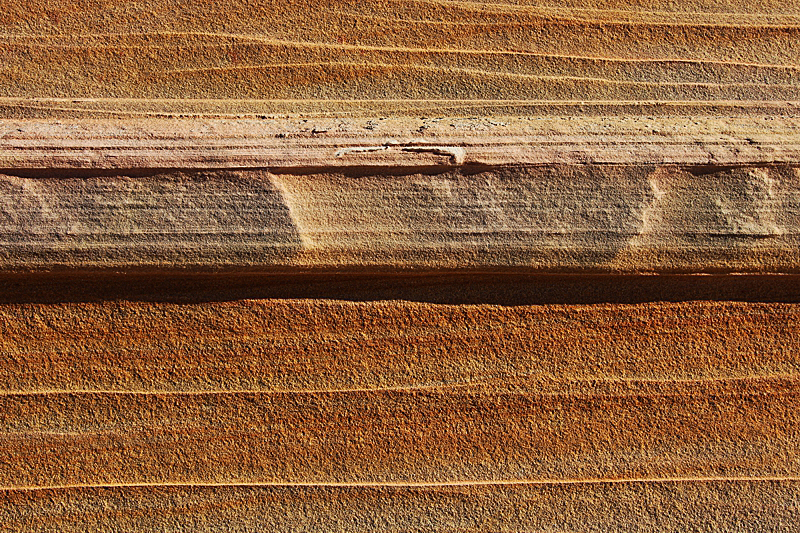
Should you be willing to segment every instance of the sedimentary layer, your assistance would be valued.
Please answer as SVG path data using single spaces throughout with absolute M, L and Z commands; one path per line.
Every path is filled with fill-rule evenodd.
M 446 305 L 420 302 L 290 299 L 177 302 L 111 301 L 97 303 L 5 304 L 0 308 L 1 352 L 0 515 L 10 528 L 27 531 L 99 528 L 228 528 L 427 530 L 508 531 L 552 526 L 613 531 L 687 524 L 704 531 L 769 530 L 794 521 L 798 473 L 797 305 L 792 303 L 705 302 L 645 303 L 622 305 Z M 635 290 L 635 278 L 623 278 L 615 285 Z M 565 285 L 565 278 L 554 278 L 548 285 Z M 524 291 L 525 279 L 510 283 Z M 141 298 L 132 286 L 126 296 Z
M 796 304 L 703 303 L 645 304 L 622 306 L 454 306 L 392 302 L 360 303 L 276 300 L 203 304 L 140 304 L 126 303 L 6 306 L 3 310 L 3 396 L 4 429 L 0 439 L 0 485 L 7 489 L 148 484 L 329 484 L 507 482 L 575 482 L 634 479 L 638 480 L 797 477 Z
M 188 303 L 120 302 L 4 305 L 0 308 L 0 382 L 4 395 L 84 392 L 209 393 L 234 392 L 320 394 L 330 391 L 361 393 L 375 390 L 421 391 L 523 390 L 559 395 L 593 382 L 610 382 L 609 387 L 631 382 L 659 383 L 738 380 L 795 376 L 800 370 L 798 360 L 800 315 L 796 303 L 701 302 L 571 305 L 451 305 L 405 301 L 350 302 L 320 298 L 310 299 L 237 300 Z M 522 281 L 512 282 L 521 293 L 532 288 Z M 628 279 L 614 283 L 622 291 Z M 455 290 L 468 279 L 443 290 Z M 565 284 L 556 278 L 551 285 Z M 349 286 L 364 284 L 356 279 Z
M 0 97 L 6 97 L 3 114 L 17 116 L 138 114 L 195 112 L 217 114 L 291 113 L 342 114 L 498 113 L 530 114 L 568 109 L 574 114 L 649 109 L 669 114 L 671 106 L 712 113 L 734 108 L 740 112 L 772 106 L 784 112 L 799 101 L 797 41 L 800 25 L 800 10 L 784 2 L 694 1 L 610 2 L 541 2 L 485 3 L 441 0 L 344 3 L 226 2 L 223 10 L 202 1 L 151 2 L 139 7 L 126 2 L 69 1 L 60 3 L 5 1 L 0 18 Z
M 259 269 L 299 267 L 317 269 L 523 269 L 529 271 L 796 272 L 798 268 L 800 171 L 792 166 L 750 166 L 699 173 L 673 166 L 647 165 L 554 165 L 539 167 L 405 171 L 392 176 L 368 171 L 344 172 L 275 173 L 267 171 L 170 172 L 143 177 L 27 177 L 0 175 L 0 240 L 0 268 L 7 271 L 35 269 Z
M 800 520 L 800 335 L 800 126 L 800 7 L 782 0 L 562 0 L 495 3 L 441 0 L 164 2 L 0 0 L 0 527 L 15 531 L 263 531 L 768 531 L 791 530 Z
M 748 165 L 800 164 L 800 120 L 795 117 L 765 112 L 747 117 L 724 115 L 711 117 L 615 116 L 589 117 L 441 116 L 405 118 L 386 118 L 374 115 L 369 118 L 245 119 L 140 119 L 0 120 L 0 168 L 46 177 L 45 169 L 58 170 L 58 175 L 86 176 L 124 170 L 142 175 L 160 170 L 267 169 L 278 172 L 367 168 L 394 175 L 412 169 L 444 169 L 467 166 L 477 167 L 540 166 L 565 164 L 666 165 L 718 168 Z
M 83 531 L 88 529 L 169 530 L 187 529 L 238 531 L 269 530 L 316 531 L 356 530 L 385 531 L 487 531 L 510 532 L 522 530 L 609 531 L 684 529 L 706 532 L 769 531 L 791 528 L 797 517 L 798 482 L 789 480 L 687 481 L 495 485 L 401 486 L 168 486 L 108 487 L 30 491 L 0 491 L 0 504 L 8 511 L 4 516 L 8 528 L 29 531 Z
M 568 394 L 541 393 L 524 386 L 455 391 L 440 390 L 190 394 L 12 394 L 1 397 L 5 427 L 0 439 L 3 488 L 35 488 L 148 483 L 348 483 L 658 479 L 687 478 L 797 478 L 800 472 L 796 459 L 799 399 L 796 379 L 762 378 L 750 380 L 603 383 L 578 386 Z

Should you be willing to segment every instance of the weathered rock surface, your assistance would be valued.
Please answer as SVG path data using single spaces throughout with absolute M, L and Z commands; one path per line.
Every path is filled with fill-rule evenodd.
M 68 128 L 52 122 L 6 122 L 0 158 L 14 175 L 0 175 L 0 240 L 0 268 L 7 270 L 74 268 L 261 269 L 298 267 L 318 269 L 524 269 L 541 271 L 796 272 L 800 206 L 800 136 L 794 120 L 760 120 L 729 119 L 688 129 L 670 118 L 649 121 L 597 119 L 529 121 L 514 119 L 503 125 L 483 124 L 484 132 L 457 133 L 458 121 L 424 130 L 424 121 L 390 120 L 377 133 L 352 120 L 333 123 L 288 121 L 244 122 L 199 121 L 190 129 L 181 121 L 77 123 Z M 216 167 L 251 167 L 243 170 L 222 170 Z
M 698 175 L 678 168 L 657 166 L 553 165 L 479 170 L 463 169 L 394 175 L 348 175 L 344 173 L 277 174 L 266 171 L 234 171 L 176 172 L 144 177 L 31 178 L 0 175 L 0 240 L 0 267 L 6 270 L 74 268 L 260 269 L 298 267 L 321 269 L 461 268 L 524 269 L 543 271 L 681 271 L 797 272 L 799 264 L 796 252 L 800 239 L 800 176 L 794 167 L 744 167 Z
M 355 114 L 466 115 L 563 113 L 712 114 L 745 113 L 769 108 L 797 113 L 800 8 L 781 0 L 746 2 L 739 0 L 558 1 L 489 3 L 442 0 L 341 3 L 228 0 L 223 7 L 199 0 L 131 2 L 71 0 L 54 5 L 40 1 L 5 0 L 0 18 L 0 97 L 4 98 L 3 114 L 21 116 L 86 116 L 174 114 Z
M 800 5 L 778 0 L 612 0 L 493 3 L 441 0 L 336 2 L 152 0 L 0 1 L 0 528 L 12 531 L 791 531 L 800 521 L 800 127 Z
M 450 305 L 394 300 L 362 301 L 351 302 L 321 298 L 214 301 L 193 303 L 139 302 L 5 305 L 0 311 L 0 327 L 7 332 L 0 341 L 0 381 L 6 394 L 90 392 L 203 393 L 247 391 L 270 393 L 303 393 L 432 390 L 476 391 L 535 390 L 541 393 L 566 393 L 586 382 L 608 381 L 610 386 L 623 386 L 627 382 L 682 382 L 698 380 L 751 380 L 757 378 L 795 376 L 800 366 L 797 362 L 799 311 L 794 304 L 735 302 L 717 303 L 697 301 L 602 305 Z
M 9 513 L 5 515 L 7 525 L 36 532 L 51 529 L 80 530 L 95 528 L 146 530 L 178 530 L 182 528 L 242 532 L 254 529 L 312 531 L 359 530 L 394 531 L 517 531 L 522 530 L 629 531 L 632 526 L 648 530 L 691 528 L 698 531 L 766 531 L 790 528 L 796 522 L 798 490 L 797 481 L 699 481 L 685 480 L 664 482 L 572 483 L 550 483 L 514 485 L 382 486 L 188 486 L 75 488 L 17 492 L 2 494 Z M 112 511 L 98 513 L 97 508 Z
M 793 522 L 798 473 L 797 315 L 797 304 L 709 303 L 514 306 L 279 299 L 196 303 L 5 304 L 0 310 L 1 364 L 0 504 L 5 524 L 23 530 L 102 528 L 215 528 L 224 521 L 226 529 L 278 528 L 325 529 L 369 527 L 387 531 L 418 529 L 510 530 L 557 525 L 618 531 L 631 527 L 692 526 L 702 530 L 734 530 L 744 523 L 768 530 Z

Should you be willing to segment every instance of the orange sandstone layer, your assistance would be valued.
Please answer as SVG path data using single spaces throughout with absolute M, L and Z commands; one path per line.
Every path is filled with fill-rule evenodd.
M 529 391 L 533 393 L 565 394 L 591 386 L 621 386 L 628 382 L 660 383 L 665 387 L 686 382 L 794 378 L 800 373 L 800 309 L 793 303 L 702 302 L 574 305 L 453 305 L 396 301 L 350 302 L 322 299 L 290 299 L 187 303 L 124 302 L 2 305 L 0 316 L 0 390 L 5 394 L 140 392 L 151 393 L 215 393 L 245 391 L 259 393 L 311 394 L 332 391 L 360 393 L 379 390 L 461 392 L 468 391 Z M 442 290 L 457 290 L 458 285 L 475 281 L 463 280 Z M 514 282 L 520 291 L 528 289 L 523 282 Z M 355 279 L 350 286 L 366 283 Z
M 798 385 L 796 304 L 699 303 L 534 307 L 456 306 L 394 302 L 355 303 L 287 300 L 197 304 L 132 304 L 8 305 L 3 307 L 3 393 L 0 397 L 4 423 L 0 443 L 0 485 L 7 489 L 148 484 L 321 484 L 524 482 L 620 480 L 792 478 L 798 476 Z
M 109 301 L 95 303 L 9 304 L 0 305 L 0 414 L 0 515 L 5 526 L 22 531 L 106 529 L 247 529 L 512 531 L 555 526 L 573 530 L 690 527 L 702 531 L 769 530 L 793 523 L 800 475 L 797 304 L 701 301 L 623 305 L 451 305 L 398 301 L 350 302 L 322 299 L 232 300 L 188 303 Z M 531 285 L 523 279 L 510 283 L 522 290 Z M 554 286 L 573 283 L 554 277 Z
M 69 0 L 55 5 L 41 1 L 3 0 L 0 11 L 0 96 L 4 116 L 94 116 L 198 113 L 224 115 L 283 114 L 350 115 L 489 114 L 502 112 L 522 115 L 553 112 L 604 114 L 608 112 L 716 114 L 772 108 L 775 115 L 797 110 L 799 61 L 796 43 L 800 34 L 800 11 L 794 4 L 776 0 L 754 3 L 737 0 L 569 1 L 487 3 L 443 0 L 404 0 L 351 2 L 229 1 L 220 6 L 197 0 L 136 4 L 120 1 Z
M 71 393 L 11 394 L 0 397 L 5 427 L 0 435 L 0 485 L 6 489 L 144 484 L 275 483 L 394 483 L 699 479 L 796 479 L 800 474 L 798 431 L 800 427 L 800 389 L 796 378 L 667 381 L 606 381 L 577 384 L 567 391 L 551 393 L 529 384 L 492 384 L 464 390 L 439 389 L 204 393 Z
M 503 485 L 399 486 L 151 486 L 51 489 L 35 491 L 0 491 L 5 526 L 18 531 L 84 531 L 88 529 L 180 531 L 185 529 L 240 532 L 258 530 L 281 531 L 379 531 L 510 532 L 536 530 L 626 532 L 636 528 L 644 530 L 689 529 L 702 532 L 769 531 L 791 528 L 796 521 L 800 486 L 797 481 L 783 480 L 689 481 Z
M 338 2 L 240 1 L 59 2 L 0 0 L 0 486 L 0 527 L 21 531 L 137 530 L 618 531 L 642 530 L 775 531 L 797 524 L 800 463 L 798 292 L 800 216 L 800 48 L 800 7 L 781 0 L 614 0 L 487 3 L 441 0 Z

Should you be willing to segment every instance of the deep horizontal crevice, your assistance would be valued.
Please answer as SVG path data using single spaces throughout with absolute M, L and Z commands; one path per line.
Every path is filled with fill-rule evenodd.
M 648 167 L 665 166 L 689 173 L 697 177 L 744 168 L 800 168 L 800 165 L 781 163 L 747 163 L 731 165 L 683 165 L 647 163 L 628 164 L 612 163 L 560 163 L 491 165 L 473 163 L 459 164 L 443 162 L 436 165 L 387 165 L 383 164 L 367 165 L 268 167 L 209 166 L 205 168 L 149 168 L 145 167 L 125 168 L 0 168 L 0 175 L 37 179 L 54 178 L 66 179 L 132 177 L 139 178 L 177 174 L 194 175 L 206 173 L 267 171 L 273 174 L 302 176 L 324 174 L 335 174 L 353 178 L 372 176 L 404 176 L 417 174 L 434 176 L 455 171 L 467 176 L 504 168 L 522 168 L 586 166 L 617 167 Z
M 147 168 L 143 167 L 133 168 L 16 168 L 0 169 L 0 175 L 12 176 L 21 178 L 42 179 L 49 179 L 58 178 L 62 179 L 101 178 L 134 177 L 149 177 L 170 174 L 187 173 L 196 174 L 200 172 L 217 172 L 221 169 L 211 169 L 205 170 L 169 168 Z
M 452 172 L 456 170 L 461 174 L 468 176 L 503 168 L 530 168 L 549 165 L 526 165 L 512 164 L 499 166 L 479 164 L 457 164 L 444 161 L 439 165 L 389 165 L 383 164 L 365 165 L 318 166 L 238 167 L 234 166 L 194 168 L 67 168 L 0 168 L 0 175 L 34 179 L 65 179 L 130 177 L 141 178 L 178 174 L 193 175 L 226 172 L 255 172 L 264 171 L 279 175 L 288 175 L 305 176 L 325 174 L 334 174 L 352 178 L 382 176 L 428 175 L 433 176 Z
M 800 303 L 800 275 L 641 275 L 478 273 L 341 273 L 319 272 L 269 274 L 265 273 L 38 273 L 0 274 L 0 304 L 132 301 L 191 303 L 248 299 L 288 299 L 305 298 L 353 301 L 399 300 L 445 304 L 539 305 L 552 304 L 595 304 L 612 303 L 629 304 L 664 301 L 728 301 Z
M 760 168 L 797 168 L 797 165 L 774 163 L 747 163 L 749 164 L 727 165 L 716 165 L 712 164 L 698 165 L 680 165 L 675 168 L 681 170 L 698 177 L 714 174 L 722 172 L 727 172 L 743 168 L 751 169 Z

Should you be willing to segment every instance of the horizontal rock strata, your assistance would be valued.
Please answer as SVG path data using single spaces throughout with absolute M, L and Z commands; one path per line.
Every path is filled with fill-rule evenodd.
M 312 299 L 274 299 L 171 303 L 118 302 L 57 304 L 5 304 L 0 308 L 1 354 L 0 508 L 7 524 L 33 532 L 55 526 L 74 531 L 88 526 L 148 528 L 215 527 L 222 520 L 231 531 L 268 527 L 301 529 L 376 528 L 382 531 L 514 529 L 554 525 L 610 530 L 690 524 L 701 530 L 733 530 L 743 523 L 766 529 L 792 522 L 797 491 L 798 382 L 796 304 L 728 302 L 643 303 L 632 305 L 449 305 L 395 301 L 358 302 Z
M 359 2 L 207 0 L 0 0 L 0 529 L 12 531 L 373 531 L 380 532 L 655 531 L 768 532 L 797 530 L 800 512 L 800 3 L 783 0 L 513 0 L 363 0 Z
M 771 531 L 793 524 L 800 477 L 798 359 L 800 144 L 794 119 L 765 115 L 687 121 L 673 117 L 605 118 L 154 120 L 3 120 L 0 130 L 0 523 L 21 531 L 111 529 L 464 531 L 685 529 L 708 531 Z
M 690 126 L 674 119 L 431 120 L 341 121 L 264 120 L 242 121 L 2 121 L 0 164 L 0 518 L 13 529 L 28 531 L 99 529 L 492 530 L 565 528 L 613 531 L 669 527 L 719 531 L 779 529 L 794 519 L 800 472 L 798 464 L 798 245 L 800 186 L 797 128 L 792 119 L 719 118 Z
M 731 0 L 621 2 L 617 0 L 490 3 L 437 0 L 413 1 L 371 1 L 338 5 L 314 0 L 299 7 L 289 2 L 228 1 L 223 8 L 197 0 L 148 2 L 147 6 L 133 6 L 128 2 L 64 1 L 57 7 L 17 0 L 5 0 L 0 21 L 0 92 L 3 114 L 21 116 L 93 116 L 197 113 L 223 115 L 259 114 L 452 114 L 625 113 L 711 113 L 771 108 L 797 111 L 799 62 L 796 43 L 800 32 L 800 11 L 795 5 L 777 0 L 749 3 Z
M 796 478 L 800 473 L 797 464 L 798 393 L 796 380 L 763 379 L 705 383 L 612 383 L 576 388 L 571 394 L 532 393 L 525 387 L 476 391 L 386 391 L 196 394 L 75 394 L 7 395 L 0 399 L 6 424 L 0 443 L 5 488 L 181 483 L 345 483 L 590 480 L 701 478 Z
M 0 340 L 0 381 L 4 394 L 34 394 L 79 392 L 210 393 L 242 391 L 301 394 L 424 390 L 446 392 L 527 390 L 533 393 L 561 394 L 591 386 L 625 387 L 626 382 L 674 384 L 705 380 L 718 381 L 795 376 L 798 371 L 800 311 L 795 303 L 697 302 L 585 305 L 452 305 L 403 301 L 350 302 L 322 299 L 235 300 L 227 302 L 176 303 L 118 302 L 58 304 L 8 304 L 0 308 L 0 328 L 7 333 Z
M 60 170 L 59 175 L 89 176 L 123 170 L 142 175 L 160 169 L 268 169 L 281 172 L 365 168 L 391 174 L 414 168 L 503 167 L 518 165 L 544 166 L 561 164 L 668 165 L 698 167 L 761 166 L 800 163 L 800 119 L 773 111 L 745 117 L 728 114 L 713 117 L 671 116 L 534 117 L 502 116 L 404 118 L 400 117 L 279 119 L 198 119 L 18 120 L 0 119 L 0 168 L 41 176 L 45 169 Z
M 524 269 L 540 271 L 657 272 L 796 272 L 800 154 L 797 125 L 793 119 L 762 116 L 758 119 L 722 118 L 690 122 L 670 118 L 449 120 L 389 119 L 382 121 L 339 120 L 189 121 L 3 121 L 0 152 L 0 236 L 0 269 L 8 271 L 38 269 L 302 269 Z
M 474 2 L 442 0 L 332 2 L 153 0 L 146 2 L 0 0 L 0 527 L 15 531 L 188 531 L 789 531 L 798 523 L 800 487 L 800 335 L 800 122 L 800 6 L 780 0 Z
M 260 269 L 280 267 L 375 269 L 398 268 L 524 268 L 538 270 L 701 272 L 705 271 L 796 272 L 800 225 L 800 170 L 792 167 L 744 167 L 698 175 L 679 168 L 658 166 L 554 165 L 546 167 L 519 167 L 385 175 L 340 173 L 278 174 L 267 171 L 234 171 L 176 172 L 145 177 L 33 178 L 0 175 L 0 268 L 7 270 L 70 268 L 143 268 Z
M 789 527 L 795 523 L 799 488 L 797 481 L 706 481 L 686 480 L 682 481 L 559 484 L 414 486 L 163 486 L 116 487 L 0 492 L 0 500 L 8 511 L 4 516 L 8 527 L 36 531 L 102 528 L 148 530 L 177 530 L 181 528 L 243 532 L 258 529 L 308 531 L 359 530 L 396 531 L 507 531 L 556 529 L 623 532 L 635 526 L 642 529 L 689 528 L 699 531 L 767 531 Z

